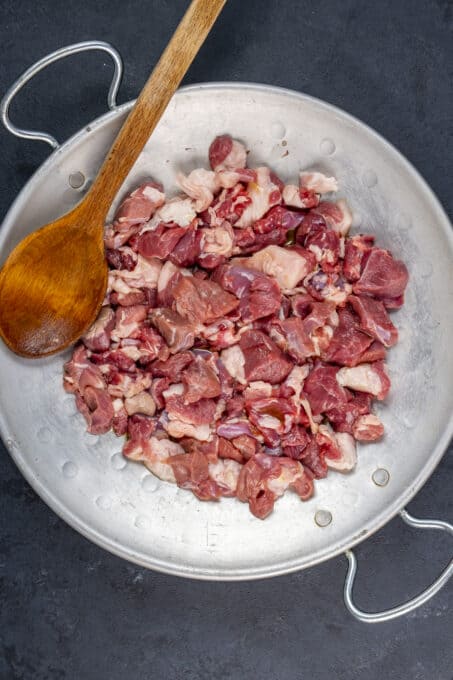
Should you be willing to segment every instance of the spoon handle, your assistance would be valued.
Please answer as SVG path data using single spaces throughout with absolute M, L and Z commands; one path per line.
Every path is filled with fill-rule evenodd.
M 113 144 L 86 199 L 85 205 L 98 214 L 106 215 L 115 196 L 164 112 L 170 100 L 211 29 L 227 0 L 193 0 L 175 31 L 171 39 L 141 92 L 133 108 Z

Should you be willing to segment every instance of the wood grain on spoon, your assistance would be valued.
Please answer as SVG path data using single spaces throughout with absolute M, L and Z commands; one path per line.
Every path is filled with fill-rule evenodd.
M 113 200 L 213 25 L 226 0 L 193 0 L 147 82 L 109 152 L 93 185 L 83 201 L 69 213 L 26 237 L 11 253 L 0 272 L 0 336 L 15 353 L 28 357 L 40 357 L 60 351 L 78 339 L 95 320 L 103 301 L 107 283 L 107 268 L 104 252 L 103 235 L 105 218 Z

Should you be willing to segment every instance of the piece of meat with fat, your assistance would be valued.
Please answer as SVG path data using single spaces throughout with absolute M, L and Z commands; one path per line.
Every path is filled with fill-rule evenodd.
M 354 425 L 359 416 L 366 415 L 370 413 L 372 399 L 372 395 L 362 392 L 356 392 L 347 402 L 327 411 L 326 415 L 329 421 L 333 425 L 335 432 L 345 432 L 352 434 Z
M 352 214 L 345 200 L 342 199 L 335 203 L 327 201 L 321 201 L 314 211 L 323 217 L 327 225 L 341 236 L 345 236 L 347 235 L 352 224 Z
M 340 455 L 338 458 L 327 458 L 326 461 L 329 468 L 341 472 L 349 472 L 355 468 L 357 461 L 356 443 L 354 439 L 350 434 L 343 432 L 337 432 L 335 435 Z
M 391 321 L 384 305 L 381 301 L 368 297 L 351 295 L 347 300 L 357 314 L 360 319 L 360 325 L 363 330 L 386 347 L 390 347 L 396 344 L 398 340 L 398 331 Z
M 345 303 L 352 291 L 352 286 L 341 275 L 336 272 L 326 272 L 321 269 L 310 274 L 304 279 L 303 284 L 307 292 L 315 299 L 319 301 L 329 301 L 341 306 Z
M 359 319 L 348 307 L 340 309 L 338 314 L 339 320 L 338 326 L 335 329 L 331 340 L 327 348 L 322 354 L 322 358 L 327 361 L 342 365 L 351 366 L 357 365 L 361 360 L 365 351 L 369 348 L 373 341 L 370 336 L 362 331 L 360 326 Z
M 366 392 L 374 396 L 379 400 L 384 400 L 389 391 L 391 383 L 385 369 L 385 365 L 383 361 L 379 361 L 372 364 L 366 363 L 350 368 L 341 368 L 336 374 L 336 380 L 340 386 L 349 388 L 357 391 Z
M 123 338 L 128 338 L 139 332 L 139 330 L 147 317 L 147 307 L 144 305 L 132 305 L 134 306 L 122 307 L 118 307 L 115 313 L 115 325 L 111 332 L 111 337 L 113 341 L 117 341 Z
M 216 171 L 225 170 L 233 170 L 237 168 L 242 168 L 246 166 L 246 150 L 243 144 L 238 141 L 233 139 L 230 135 L 225 134 L 216 137 L 212 142 L 209 148 L 209 162 L 212 169 Z
M 264 248 L 250 257 L 247 261 L 247 266 L 260 271 L 264 274 L 271 276 L 276 279 L 281 289 L 292 289 L 314 269 L 315 263 L 314 257 L 307 251 L 281 247 L 276 245 L 271 245 Z
M 354 423 L 352 433 L 355 439 L 359 441 L 374 441 L 380 439 L 384 433 L 384 426 L 378 417 L 373 414 L 366 414 L 358 417 Z
M 215 172 L 207 170 L 203 168 L 198 168 L 191 171 L 187 176 L 182 173 L 177 173 L 176 179 L 183 192 L 195 201 L 194 208 L 198 213 L 207 209 L 212 203 L 215 194 L 219 191 L 220 187 L 219 181 Z
M 339 369 L 335 367 L 318 363 L 309 374 L 305 380 L 304 385 L 304 392 L 309 402 L 313 415 L 318 415 L 334 408 L 339 408 L 348 401 L 348 396 L 346 391 L 337 378 Z
M 76 404 L 78 409 L 85 418 L 87 425 L 87 431 L 93 434 L 99 435 L 108 432 L 111 428 L 114 416 L 112 400 L 106 389 L 99 389 L 88 384 L 81 392 L 76 392 Z
M 275 182 L 269 167 L 260 167 L 256 169 L 256 179 L 247 185 L 247 195 L 251 200 L 234 226 L 243 228 L 251 225 L 265 215 L 272 206 L 281 203 L 281 193 L 279 185 Z
M 207 359 L 197 356 L 191 364 L 184 371 L 182 375 L 182 380 L 185 386 L 184 401 L 187 405 L 197 401 L 202 398 L 213 398 L 218 397 L 221 393 L 221 388 L 219 379 L 216 371 L 215 358 Z
M 150 219 L 156 209 L 163 205 L 165 201 L 165 196 L 162 185 L 153 181 L 149 181 L 141 185 L 123 200 L 115 215 L 114 225 L 119 230 L 127 229 L 136 224 L 142 224 Z
M 149 368 L 153 376 L 157 378 L 167 378 L 171 380 L 171 382 L 181 382 L 183 372 L 190 364 L 194 358 L 192 352 L 182 351 L 171 356 L 166 360 L 159 360 L 154 362 Z
M 249 460 L 241 469 L 237 486 L 237 498 L 243 502 L 248 502 L 250 510 L 257 518 L 264 519 L 272 512 L 275 501 L 289 488 L 294 490 L 302 500 L 307 500 L 313 493 L 313 481 L 312 476 L 309 472 L 300 462 L 283 457 L 270 456 L 263 453 L 258 453 Z
M 408 282 L 408 270 L 403 262 L 395 259 L 388 251 L 379 248 L 373 247 L 367 259 L 359 280 L 353 285 L 353 290 L 356 295 L 369 295 L 384 300 L 397 298 L 403 295 Z
M 190 322 L 196 324 L 210 323 L 228 314 L 238 307 L 239 303 L 236 297 L 222 288 L 219 284 L 214 281 L 208 280 L 200 280 L 193 277 L 180 277 L 180 278 L 173 290 L 174 304 L 176 311 Z
M 362 272 L 362 266 L 364 261 L 371 251 L 374 243 L 374 235 L 356 235 L 346 240 L 345 245 L 345 253 L 343 263 L 343 274 L 349 282 L 354 283 L 359 280 Z
M 172 457 L 182 455 L 185 451 L 179 444 L 168 439 L 159 439 L 153 436 L 149 437 L 142 436 L 140 437 L 133 437 L 127 442 L 123 448 L 123 454 L 127 458 L 136 461 L 140 461 L 156 476 L 161 480 L 175 483 L 176 479 L 170 462 Z
M 239 346 L 244 356 L 244 372 L 247 382 L 260 380 L 274 384 L 282 382 L 287 376 L 293 367 L 293 363 L 284 355 L 274 342 L 264 332 L 253 330 L 248 330 L 241 337 Z
M 216 409 L 216 402 L 212 399 L 203 398 L 193 403 L 185 404 L 183 395 L 174 395 L 166 397 L 164 392 L 166 408 L 170 420 L 179 420 L 188 424 L 197 425 L 209 424 L 213 422 Z
M 170 350 L 171 354 L 186 350 L 193 346 L 195 338 L 196 327 L 186 319 L 176 312 L 167 308 L 160 308 L 155 310 L 151 314 L 151 320 L 165 340 Z
M 280 309 L 281 301 L 281 293 L 277 282 L 264 274 L 246 267 L 235 265 L 224 265 L 215 270 L 212 277 L 223 289 L 232 293 L 239 299 L 239 311 L 244 322 L 248 323 L 276 313 Z
M 186 229 L 181 227 L 176 226 L 168 228 L 163 224 L 159 224 L 155 229 L 146 231 L 138 237 L 137 248 L 139 254 L 146 258 L 156 258 L 163 260 L 169 257 L 176 247 L 178 243 L 186 233 Z
M 115 312 L 109 307 L 103 307 L 96 320 L 81 339 L 86 347 L 93 352 L 106 351 L 110 345 L 111 333 L 115 325 Z
M 277 446 L 280 442 L 281 435 L 289 433 L 294 423 L 297 414 L 296 409 L 290 400 L 282 398 L 270 397 L 247 401 L 246 399 L 246 409 L 250 422 L 263 436 L 265 444 L 272 447 Z

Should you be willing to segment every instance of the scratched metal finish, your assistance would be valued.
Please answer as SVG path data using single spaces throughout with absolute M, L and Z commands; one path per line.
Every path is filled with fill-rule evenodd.
M 217 503 L 201 503 L 190 493 L 156 479 L 141 466 L 121 459 L 122 440 L 110 435 L 95 438 L 85 432 L 83 417 L 76 413 L 74 400 L 62 390 L 62 365 L 68 354 L 35 362 L 22 360 L 0 346 L 3 388 L 0 397 L 0 428 L 6 445 L 25 477 L 46 502 L 72 526 L 103 547 L 141 565 L 180 575 L 210 579 L 249 579 L 293 571 L 326 560 L 358 542 L 389 520 L 417 491 L 436 466 L 452 434 L 453 366 L 448 344 L 453 334 L 453 276 L 452 271 L 453 245 L 449 222 L 428 186 L 395 149 L 359 121 L 322 102 L 292 92 L 258 85 L 214 85 L 186 87 L 177 94 L 134 168 L 120 195 L 149 175 L 164 182 L 167 192 L 173 188 L 175 170 L 187 171 L 206 162 L 208 145 L 216 134 L 228 131 L 248 143 L 250 164 L 268 163 L 286 180 L 296 176 L 300 168 L 313 167 L 336 176 L 354 214 L 354 230 L 377 233 L 378 244 L 389 248 L 409 266 L 411 278 L 405 307 L 393 317 L 400 331 L 400 343 L 389 353 L 389 368 L 393 383 L 392 395 L 378 410 L 387 430 L 383 442 L 360 447 L 358 467 L 351 475 L 330 472 L 328 478 L 317 482 L 315 498 L 303 504 L 290 492 L 276 504 L 274 512 L 264 523 L 251 516 L 246 506 L 230 498 Z M 24 235 L 75 205 L 84 189 L 71 189 L 67 178 L 75 171 L 92 178 L 131 104 L 127 104 L 89 125 L 51 156 L 24 188 L 5 219 L 0 240 L 2 259 Z M 380 467 L 390 472 L 389 482 L 381 487 L 372 482 L 372 474 Z M 321 528 L 315 521 L 315 513 L 331 513 L 332 520 Z M 437 406 L 427 410 L 427 402 Z

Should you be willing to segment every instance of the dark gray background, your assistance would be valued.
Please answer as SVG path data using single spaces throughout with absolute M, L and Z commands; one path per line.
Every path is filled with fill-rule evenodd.
M 406 618 L 376 627 L 355 622 L 344 609 L 341 593 L 347 564 L 343 556 L 304 572 L 267 581 L 233 584 L 193 582 L 147 571 L 114 557 L 83 539 L 51 512 L 27 485 L 0 444 L 0 680 L 182 679 L 191 680 L 259 678 L 263 680 L 374 680 L 385 676 L 394 680 L 453 680 L 453 587 L 448 585 L 434 600 Z M 429 182 L 451 217 L 453 213 L 452 183 L 453 5 L 449 0 L 303 0 L 231 0 L 184 81 L 235 80 L 259 81 L 294 88 L 338 105 L 368 123 L 396 145 Z M 125 59 L 125 77 L 119 101 L 135 98 L 187 4 L 186 0 L 41 0 L 0 0 L 0 94 L 32 62 L 67 43 L 97 38 L 113 42 Z M 372 610 L 393 605 L 423 589 L 451 556 L 451 541 L 441 535 L 412 531 L 396 519 L 358 548 L 359 568 L 356 596 L 361 605 Z M 49 130 L 62 140 L 105 111 L 105 96 L 112 69 L 107 57 L 91 52 L 50 68 L 22 93 L 12 110 L 15 122 Z M 3 217 L 15 195 L 48 154 L 46 145 L 18 140 L 0 130 L 0 213 Z M 451 449 L 409 508 L 415 515 L 453 520 L 453 459 Z M 411 451 L 400 451 L 402 464 Z

